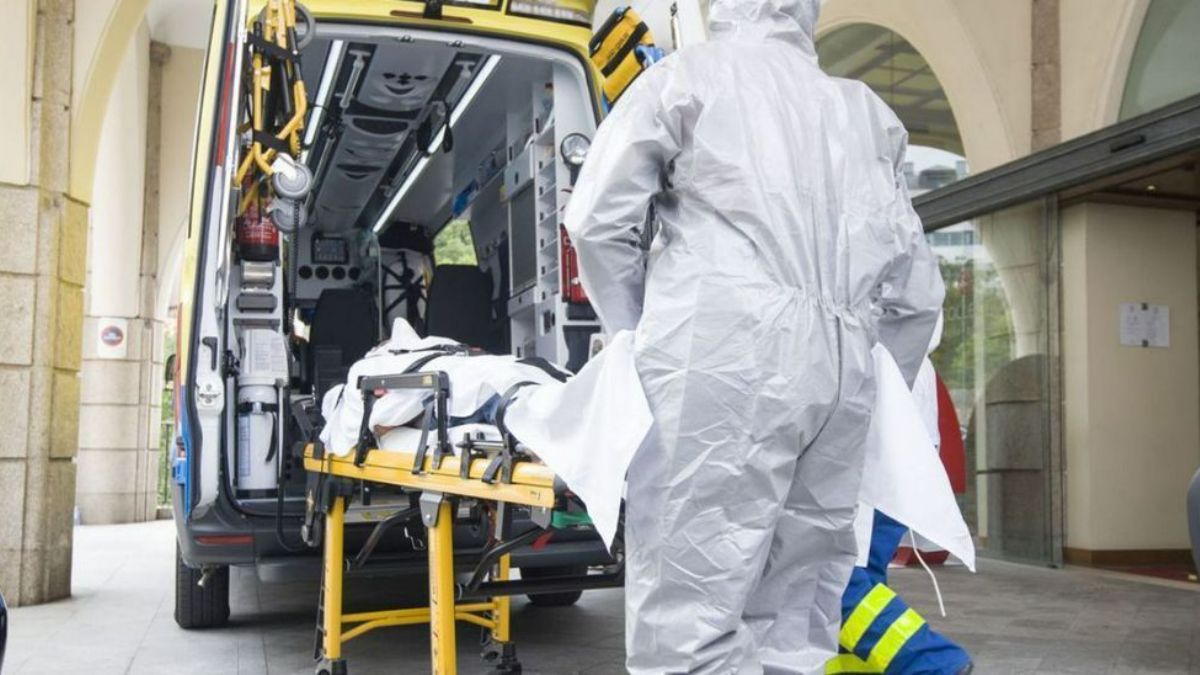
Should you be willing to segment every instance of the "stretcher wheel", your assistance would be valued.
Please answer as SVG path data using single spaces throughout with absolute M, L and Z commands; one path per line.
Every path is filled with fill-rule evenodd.
M 342 659 L 338 659 L 334 661 L 323 661 L 317 666 L 316 675 L 348 675 L 348 670 L 346 661 Z
M 488 671 L 488 675 L 521 675 L 522 667 L 516 655 L 516 646 L 513 642 L 500 643 L 489 641 L 484 645 L 481 655 L 482 662 L 494 666 Z
M 532 605 L 540 607 L 566 607 L 574 605 L 581 598 L 583 590 L 534 594 L 527 595 Z M 532 580 L 542 578 L 582 576 L 588 572 L 588 566 L 563 566 L 555 567 L 521 568 L 521 578 Z

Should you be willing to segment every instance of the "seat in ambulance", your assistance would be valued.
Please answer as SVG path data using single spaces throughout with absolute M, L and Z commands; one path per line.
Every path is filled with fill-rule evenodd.
M 344 381 L 351 365 L 364 356 L 378 341 L 378 321 L 373 299 L 370 293 L 360 288 L 328 289 L 321 292 L 316 305 L 310 330 L 309 348 L 310 352 L 310 377 L 318 403 L 329 388 Z
M 507 353 L 502 322 L 496 317 L 492 278 L 489 273 L 473 265 L 440 265 L 435 267 L 427 298 L 426 325 L 428 334 L 448 338 L 493 354 Z

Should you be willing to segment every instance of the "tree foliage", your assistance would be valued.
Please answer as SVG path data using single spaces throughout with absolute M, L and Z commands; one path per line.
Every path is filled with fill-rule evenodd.
M 944 308 L 944 330 L 940 346 L 931 357 L 935 368 L 959 404 L 961 417 L 976 396 L 976 387 L 986 386 L 986 379 L 1012 359 L 1015 341 L 1008 303 L 996 272 L 989 266 L 977 266 L 974 260 L 960 261 L 941 260 L 941 270 L 946 289 Z M 981 364 L 977 363 L 978 349 L 983 351 Z
M 436 264 L 469 265 L 478 265 L 469 220 L 455 220 L 446 225 L 437 235 L 434 242 L 435 247 L 434 256 Z

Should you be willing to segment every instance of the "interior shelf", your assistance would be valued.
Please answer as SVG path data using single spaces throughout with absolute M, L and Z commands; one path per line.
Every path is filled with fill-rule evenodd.
M 538 145 L 553 145 L 554 137 L 554 119 L 550 118 L 545 124 L 542 130 L 534 136 L 534 143 Z

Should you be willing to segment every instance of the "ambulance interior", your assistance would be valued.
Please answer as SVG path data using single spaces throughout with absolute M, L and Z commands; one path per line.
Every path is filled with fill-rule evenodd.
M 579 58 L 565 52 L 523 43 L 428 32 L 322 24 L 303 50 L 301 66 L 311 105 L 300 162 L 312 171 L 312 190 L 296 201 L 273 260 L 250 260 L 238 235 L 249 219 L 263 219 L 280 205 L 259 202 L 232 218 L 224 324 L 226 349 L 240 364 L 226 379 L 225 448 L 225 488 L 244 512 L 276 516 L 302 512 L 305 475 L 298 458 L 320 424 L 321 399 L 369 349 L 388 338 L 394 319 L 406 319 L 419 333 L 446 336 L 487 352 L 536 356 L 577 370 L 586 357 L 588 339 L 600 328 L 587 302 L 570 302 L 562 292 L 560 215 L 597 120 L 589 82 Z M 432 244 L 443 227 L 469 222 L 476 264 L 440 265 Z M 232 213 L 248 190 L 233 190 Z M 286 378 L 270 376 L 286 360 Z M 249 134 L 242 134 L 242 148 L 249 148 Z

